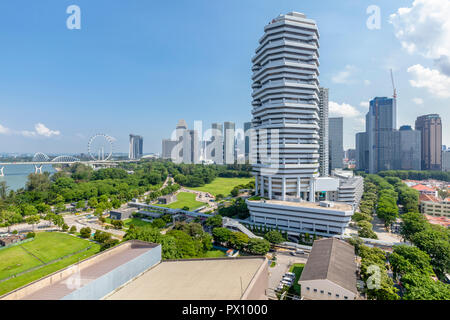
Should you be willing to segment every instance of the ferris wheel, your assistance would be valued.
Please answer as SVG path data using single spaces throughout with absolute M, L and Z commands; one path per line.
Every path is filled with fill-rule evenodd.
M 103 161 L 107 161 L 112 157 L 113 149 L 113 140 L 114 140 L 111 136 L 104 134 L 95 134 L 89 139 L 88 146 L 88 153 L 93 160 Z

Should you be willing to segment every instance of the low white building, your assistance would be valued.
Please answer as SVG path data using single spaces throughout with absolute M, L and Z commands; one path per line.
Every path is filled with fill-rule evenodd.
M 250 198 L 246 202 L 250 212 L 250 221 L 256 224 L 276 228 L 297 235 L 307 233 L 325 236 L 342 235 L 345 229 L 350 221 L 354 211 L 350 205 L 344 203 L 324 201 L 320 202 L 267 200 L 266 199 L 254 200 Z
M 353 300 L 357 298 L 358 294 L 356 284 L 356 276 L 357 268 L 355 258 L 354 247 L 344 241 L 334 238 L 315 240 L 312 249 L 298 283 L 301 285 L 301 295 L 303 299 L 312 300 Z

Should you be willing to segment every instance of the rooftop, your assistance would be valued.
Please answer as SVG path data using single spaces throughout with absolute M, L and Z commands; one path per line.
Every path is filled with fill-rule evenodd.
M 417 185 L 410 187 L 412 188 L 419 191 L 424 191 L 435 192 L 436 190 L 427 186 L 421 184 L 417 184 Z
M 429 223 L 434 224 L 440 225 L 445 227 L 449 227 L 450 225 L 450 219 L 446 217 L 437 217 L 424 214 L 425 218 L 427 219 Z
M 261 200 L 268 204 L 299 207 L 316 209 L 320 209 L 336 211 L 352 211 L 352 207 L 349 205 L 344 203 L 338 202 L 332 202 L 334 206 L 330 207 L 325 207 L 321 206 L 319 202 L 311 202 L 307 201 L 297 202 L 291 201 L 271 200 Z M 259 202 L 258 199 L 257 202 Z
M 250 258 L 228 258 L 200 259 L 169 261 L 164 261 L 127 284 L 106 298 L 108 300 L 187 300 L 236 300 L 240 299 L 255 275 L 263 264 L 267 263 L 264 257 L 252 257 Z
M 314 241 L 312 249 L 300 278 L 300 281 L 326 279 L 352 292 L 357 293 L 356 284 L 356 271 L 357 269 L 355 259 L 354 247 L 346 242 L 333 238 L 327 238 Z
M 439 199 L 434 196 L 427 194 L 425 194 L 421 193 L 419 197 L 419 201 L 424 202 L 422 201 L 427 202 L 439 202 Z

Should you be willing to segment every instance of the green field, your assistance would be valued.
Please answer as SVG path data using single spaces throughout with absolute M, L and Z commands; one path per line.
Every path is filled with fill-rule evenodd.
M 5 293 L 59 270 L 99 252 L 100 246 L 87 240 L 82 239 L 62 233 L 51 232 L 36 233 L 36 238 L 32 241 L 16 246 L 0 250 L 0 280 L 35 267 L 43 265 L 42 260 L 46 263 L 81 250 L 91 246 L 89 250 L 81 252 L 50 264 L 41 267 L 37 269 L 8 280 L 0 282 L 0 295 Z
M 289 272 L 291 272 L 295 273 L 295 279 L 293 283 L 293 285 L 290 289 L 290 293 L 293 294 L 300 296 L 301 295 L 300 291 L 301 289 L 299 284 L 298 283 L 299 280 L 302 272 L 305 265 L 303 264 L 298 263 L 294 264 L 290 267 Z
M 131 224 L 135 225 L 137 227 L 141 227 L 151 225 L 151 223 L 149 222 L 144 221 L 138 218 L 132 218 L 124 220 L 124 226 L 125 228 L 129 228 Z
M 225 252 L 224 252 L 220 250 L 210 250 L 206 252 L 205 252 L 203 257 L 208 258 L 215 258 L 224 257 L 226 256 Z
M 243 185 L 247 184 L 252 181 L 254 181 L 254 178 L 227 178 L 217 177 L 212 183 L 204 185 L 205 186 L 200 187 L 188 188 L 190 189 L 199 191 L 208 192 L 216 196 L 219 194 L 226 196 L 224 197 L 229 196 L 231 191 L 235 186 L 243 184 Z
M 167 205 L 157 204 L 159 206 L 175 209 L 180 209 L 184 207 L 185 206 L 189 207 L 189 210 L 193 210 L 202 206 L 206 204 L 205 203 L 196 201 L 195 198 L 196 198 L 196 194 L 187 192 L 180 192 L 176 195 L 178 200 L 174 202 Z

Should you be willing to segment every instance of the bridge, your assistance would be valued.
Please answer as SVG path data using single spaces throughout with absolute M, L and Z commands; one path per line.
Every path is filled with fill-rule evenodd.
M 35 173 L 42 173 L 42 169 L 43 165 L 47 165 L 62 164 L 70 165 L 76 163 L 81 163 L 93 166 L 96 165 L 104 165 L 122 163 L 132 162 L 136 162 L 141 161 L 137 159 L 129 160 L 84 160 L 84 161 L 72 156 L 66 156 L 62 155 L 50 160 L 50 157 L 42 153 L 37 153 L 33 156 L 32 161 L 24 162 L 4 162 L 0 163 L 0 177 L 5 175 L 5 166 L 18 165 L 34 165 L 35 169 Z

